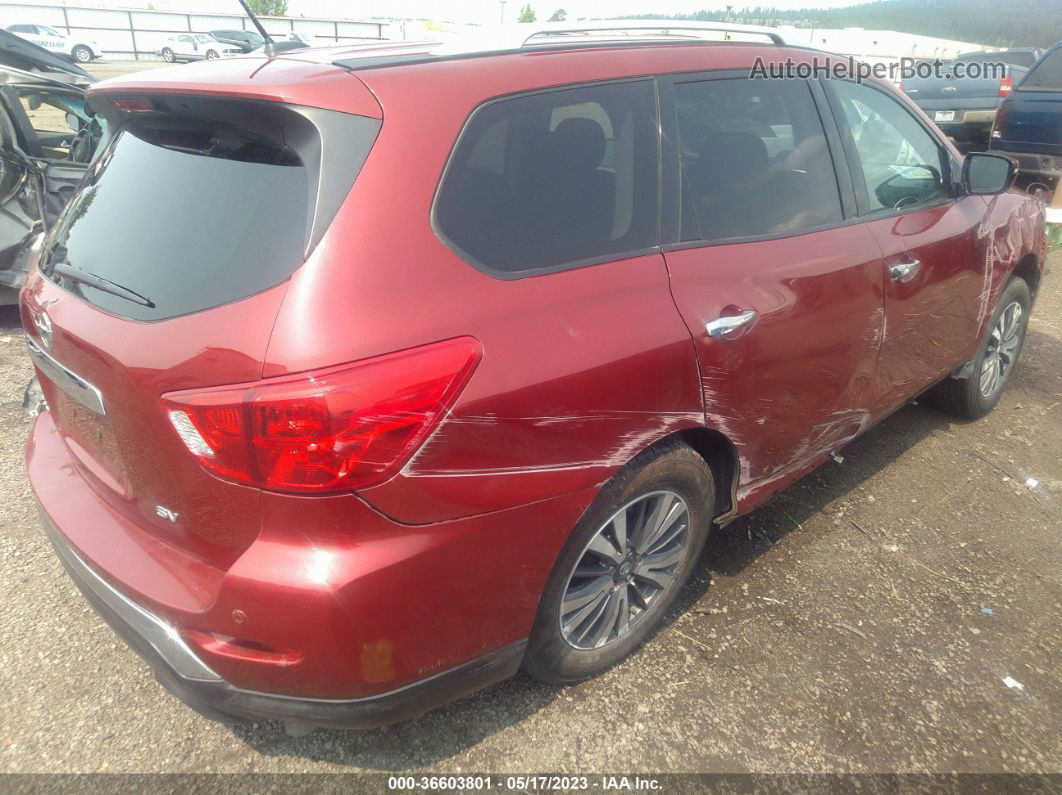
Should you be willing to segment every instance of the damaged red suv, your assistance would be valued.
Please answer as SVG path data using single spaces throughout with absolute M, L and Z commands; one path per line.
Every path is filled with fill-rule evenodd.
M 651 635 L 695 566 L 709 530 L 755 508 L 917 394 L 968 418 L 990 411 L 1015 368 L 1046 255 L 1042 206 L 1011 188 L 1014 164 L 994 155 L 961 156 L 906 97 L 878 81 L 751 78 L 756 58 L 810 63 L 815 53 L 772 41 L 721 42 L 596 34 L 536 38 L 508 51 L 455 55 L 425 45 L 309 50 L 273 58 L 251 56 L 135 75 L 94 85 L 88 96 L 109 135 L 78 192 L 40 246 L 21 298 L 22 321 L 46 400 L 27 447 L 28 474 L 57 553 L 93 605 L 152 666 L 165 687 L 207 715 L 362 728 L 402 719 L 523 670 L 550 682 L 569 682 L 604 671 Z

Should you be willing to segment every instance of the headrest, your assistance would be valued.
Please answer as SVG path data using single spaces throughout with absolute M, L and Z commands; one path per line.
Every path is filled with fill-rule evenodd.
M 563 167 L 580 170 L 592 170 L 601 165 L 606 150 L 606 139 L 604 131 L 599 123 L 590 118 L 569 118 L 560 122 L 550 136 L 550 148 L 554 163 Z

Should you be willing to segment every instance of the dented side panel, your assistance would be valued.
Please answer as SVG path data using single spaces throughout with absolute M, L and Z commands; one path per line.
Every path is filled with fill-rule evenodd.
M 695 341 L 700 363 L 707 425 L 725 434 L 734 443 L 739 457 L 738 510 L 744 512 L 807 471 L 866 427 L 872 417 L 874 368 L 883 332 L 882 265 L 880 251 L 866 226 L 854 225 L 787 238 L 680 250 L 666 253 L 675 300 Z M 706 322 L 748 310 L 759 313 L 755 321 L 730 338 L 710 337 L 705 330 Z
M 978 326 L 987 310 L 986 292 L 991 282 L 991 266 L 986 260 L 986 245 L 977 230 L 986 208 L 983 197 L 970 196 L 942 205 L 867 223 L 884 253 L 886 270 L 895 263 L 914 261 L 921 263 L 913 278 L 904 282 L 885 277 L 885 331 L 875 386 L 876 402 L 887 408 L 911 397 L 972 356 L 978 339 Z

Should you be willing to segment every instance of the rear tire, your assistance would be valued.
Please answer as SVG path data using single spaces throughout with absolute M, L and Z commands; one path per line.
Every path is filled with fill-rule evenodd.
M 93 51 L 88 47 L 84 45 L 76 45 L 72 51 L 72 56 L 75 61 L 82 64 L 91 62 L 94 57 Z
M 1014 276 L 1001 293 L 987 330 L 975 357 L 972 374 L 965 378 L 948 378 L 929 390 L 925 396 L 927 402 L 944 412 L 968 419 L 976 419 L 986 416 L 996 406 L 1020 356 L 1026 334 L 1031 304 L 1030 292 L 1025 280 Z
M 629 655 L 656 629 L 686 583 L 702 551 L 714 508 L 714 485 L 711 471 L 702 457 L 684 443 L 671 442 L 643 453 L 608 483 L 574 529 L 557 560 L 543 592 L 524 661 L 524 670 L 535 679 L 555 683 L 568 683 L 599 674 Z
M 176 59 L 175 53 L 172 49 L 168 48 L 164 48 L 161 53 L 164 61 L 168 63 L 175 63 Z

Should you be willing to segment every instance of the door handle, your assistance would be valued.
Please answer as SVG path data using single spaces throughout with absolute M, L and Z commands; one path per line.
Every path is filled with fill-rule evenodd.
M 921 267 L 921 263 L 919 259 L 911 257 L 908 261 L 892 264 L 889 269 L 889 276 L 895 281 L 901 283 L 906 283 L 914 279 L 917 275 Z
M 737 315 L 720 317 L 705 324 L 705 328 L 709 337 L 714 338 L 722 338 L 726 339 L 730 333 L 735 331 L 755 320 L 758 314 L 755 310 L 746 310 Z

